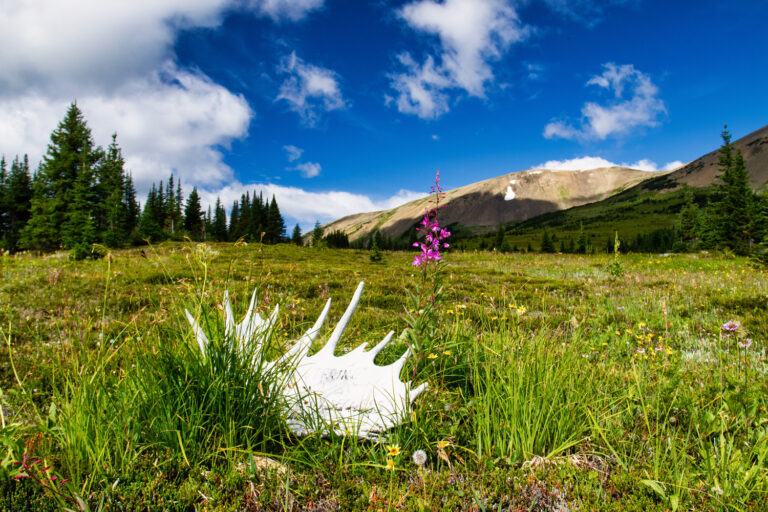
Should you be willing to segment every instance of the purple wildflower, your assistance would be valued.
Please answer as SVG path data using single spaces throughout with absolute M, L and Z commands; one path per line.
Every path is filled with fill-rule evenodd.
M 644 348 L 640 347 L 641 348 L 637 348 L 636 352 L 639 354 L 645 354 L 646 352 Z
M 438 210 L 440 207 L 440 198 L 445 196 L 439 183 L 439 171 L 438 169 L 435 180 L 435 185 L 430 189 L 431 193 L 435 194 L 435 205 L 432 209 L 427 209 L 424 217 L 421 222 L 422 227 L 417 230 L 425 232 L 424 242 L 416 242 L 412 245 L 421 249 L 421 252 L 414 257 L 413 266 L 420 266 L 430 261 L 437 262 L 442 259 L 440 252 L 440 248 L 448 248 L 449 244 L 442 241 L 452 235 L 445 228 L 441 228 L 438 221 Z
M 729 321 L 721 326 L 722 329 L 730 331 L 734 331 L 738 329 L 739 325 L 732 321 Z
M 739 342 L 738 345 L 742 348 L 746 349 L 752 346 L 752 340 L 751 338 L 747 338 L 743 341 L 745 342 Z

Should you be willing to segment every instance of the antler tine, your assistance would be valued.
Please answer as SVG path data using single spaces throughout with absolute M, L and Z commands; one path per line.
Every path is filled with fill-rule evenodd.
M 368 352 L 371 360 L 375 359 L 379 352 L 384 349 L 391 340 L 394 334 L 394 331 L 390 331 L 381 341 Z
M 200 350 L 203 356 L 205 356 L 205 348 L 208 344 L 208 340 L 206 336 L 200 327 L 198 323 L 188 310 L 185 309 L 186 316 L 188 320 L 192 327 L 194 333 L 197 339 Z
M 422 392 L 426 390 L 428 386 L 426 382 L 425 382 L 420 385 L 414 389 L 410 390 L 409 396 L 408 397 L 411 402 L 413 402 Z
M 244 338 L 252 336 L 255 331 L 256 326 L 252 325 L 252 319 L 255 309 L 256 302 L 257 298 L 257 289 L 254 289 L 246 314 L 241 324 L 241 337 Z
M 360 282 L 345 312 L 341 318 L 321 352 L 333 354 L 337 344 L 344 332 L 358 304 L 364 286 L 364 282 Z
M 305 332 L 289 350 L 285 354 L 282 359 L 289 361 L 295 358 L 303 358 L 311 347 L 327 317 L 331 306 L 331 300 L 329 297 L 324 308 L 313 326 Z
M 225 290 L 224 299 L 224 307 L 225 309 L 224 313 L 225 319 L 225 336 L 229 336 L 233 334 L 235 325 L 234 316 L 232 311 L 231 306 L 228 290 Z
M 388 366 L 393 369 L 393 374 L 399 378 L 399 375 L 408 357 L 410 356 L 411 350 L 409 347 L 402 356 L 396 361 Z

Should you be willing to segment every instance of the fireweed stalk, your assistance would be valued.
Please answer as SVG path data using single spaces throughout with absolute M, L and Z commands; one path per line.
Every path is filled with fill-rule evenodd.
M 437 312 L 443 292 L 441 281 L 441 271 L 445 265 L 442 260 L 441 250 L 449 247 L 449 243 L 443 242 L 452 234 L 439 225 L 438 215 L 439 209 L 445 207 L 439 203 L 445 196 L 440 183 L 439 169 L 436 175 L 435 182 L 429 192 L 435 197 L 429 201 L 431 206 L 425 210 L 425 215 L 421 222 L 422 227 L 416 229 L 424 233 L 424 241 L 416 242 L 412 246 L 417 247 L 421 250 L 414 258 L 412 265 L 421 268 L 420 276 L 413 291 L 407 290 L 410 304 L 405 316 L 409 327 L 406 331 L 407 335 L 407 340 L 415 354 L 420 358 L 425 347 L 432 345 L 434 335 L 437 331 Z

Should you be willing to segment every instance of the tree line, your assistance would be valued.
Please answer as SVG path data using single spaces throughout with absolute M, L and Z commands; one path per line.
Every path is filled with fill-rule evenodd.
M 52 133 L 46 152 L 37 170 L 31 175 L 28 157 L 16 157 L 9 166 L 4 156 L 0 161 L 0 248 L 11 253 L 25 249 L 43 251 L 72 248 L 72 258 L 98 257 L 99 252 L 94 250 L 96 244 L 113 247 L 187 237 L 197 240 L 259 240 L 266 243 L 285 241 L 285 224 L 274 196 L 269 201 L 260 194 L 246 192 L 232 207 L 229 221 L 219 198 L 213 210 L 203 211 L 198 190 L 194 188 L 184 201 L 180 182 L 171 175 L 166 183 L 153 184 L 142 209 L 137 199 L 132 177 L 125 169 L 125 161 L 115 133 L 106 150 L 96 145 L 82 113 L 76 103 L 71 103 L 63 120 Z

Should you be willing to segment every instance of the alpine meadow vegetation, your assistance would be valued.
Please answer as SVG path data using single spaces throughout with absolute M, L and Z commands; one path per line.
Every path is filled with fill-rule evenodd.
M 382 261 L 370 262 L 369 251 L 288 244 L 167 242 L 147 248 L 111 249 L 102 260 L 72 261 L 62 251 L 42 258 L 23 253 L 2 256 L 1 318 L 2 332 L 2 509 L 324 510 L 767 510 L 768 454 L 766 273 L 743 257 L 697 254 L 659 255 L 625 254 L 602 255 L 448 252 L 438 218 L 427 211 L 416 261 L 412 253 L 383 251 Z M 264 358 L 273 359 L 313 323 L 327 297 L 347 297 L 361 279 L 368 289 L 338 351 L 377 341 L 390 329 L 403 333 L 377 357 L 377 364 L 388 364 L 409 347 L 415 351 L 400 378 L 429 386 L 415 402 L 410 419 L 375 442 L 339 435 L 295 437 L 285 424 L 276 392 L 281 376 L 225 336 L 218 298 L 229 289 L 236 317 L 242 314 L 255 287 L 262 316 L 281 304 Z M 205 357 L 201 357 L 183 309 L 196 312 L 211 341 Z M 323 331 L 315 351 L 329 335 Z

